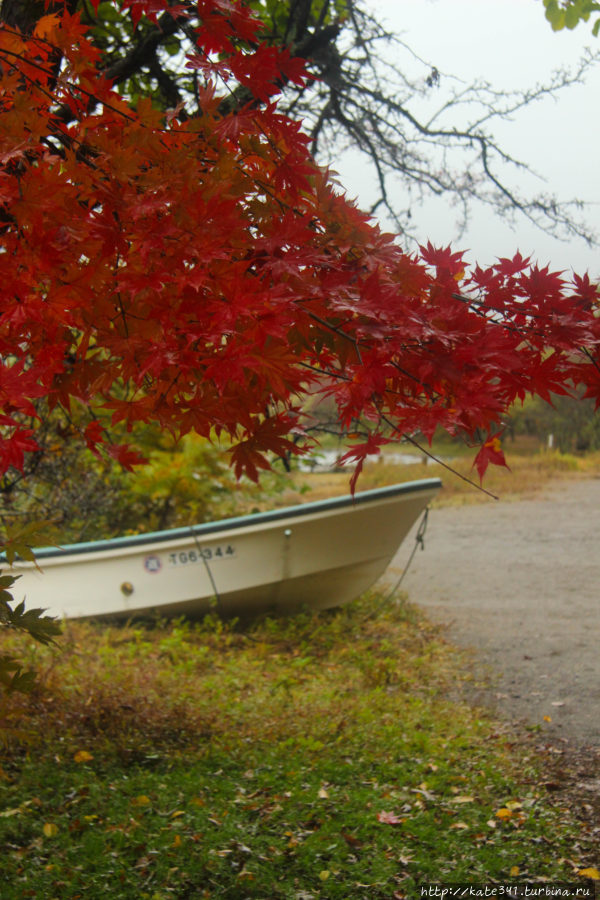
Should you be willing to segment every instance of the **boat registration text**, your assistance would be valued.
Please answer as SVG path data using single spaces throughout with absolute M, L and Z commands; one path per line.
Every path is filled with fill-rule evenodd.
M 235 548 L 230 544 L 211 547 L 193 549 L 186 551 L 179 551 L 168 554 L 168 564 L 171 566 L 179 566 L 225 558 L 230 558 L 235 555 Z

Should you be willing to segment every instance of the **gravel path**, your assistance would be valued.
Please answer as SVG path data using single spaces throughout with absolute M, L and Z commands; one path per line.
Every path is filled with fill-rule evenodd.
M 418 551 L 402 586 L 412 601 L 424 608 L 433 620 L 448 626 L 448 638 L 456 645 L 474 648 L 476 661 L 492 674 L 491 688 L 474 699 L 493 703 L 503 717 L 541 725 L 551 738 L 565 738 L 579 745 L 600 747 L 600 478 L 556 484 L 535 500 L 503 501 L 431 510 L 425 542 L 425 552 Z M 414 543 L 414 534 L 405 541 L 386 576 L 388 580 L 402 570 Z

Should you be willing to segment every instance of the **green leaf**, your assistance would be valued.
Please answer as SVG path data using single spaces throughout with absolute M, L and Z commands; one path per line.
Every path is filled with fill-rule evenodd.
M 564 23 L 567 28 L 571 30 L 577 26 L 581 18 L 589 18 L 589 12 L 587 15 L 581 12 L 581 11 L 576 5 L 571 5 L 565 9 L 564 18 Z
M 31 547 L 37 543 L 50 524 L 48 520 L 36 520 L 25 524 L 21 522 L 7 526 L 4 542 L 4 557 L 11 566 L 18 557 L 35 563 L 35 556 Z
M 0 656 L 0 683 L 4 688 L 8 692 L 30 693 L 36 683 L 36 673 L 30 670 L 23 671 L 20 663 L 15 657 L 4 654 Z
M 565 0 L 561 3 L 556 0 L 543 0 L 545 9 L 545 16 L 555 32 L 565 27 L 573 31 L 581 21 L 587 22 L 593 12 L 600 12 L 600 5 L 594 0 Z M 592 29 L 593 36 L 597 36 L 600 29 L 600 20 L 597 20 Z
M 162 48 L 166 51 L 168 55 L 172 57 L 176 56 L 180 53 L 181 47 L 180 41 L 176 35 L 173 35 L 166 39 L 162 45 Z
M 550 23 L 553 30 L 557 31 L 564 27 L 564 18 L 565 20 L 564 12 L 559 8 L 557 0 L 544 0 L 545 12 L 545 16 Z
M 33 639 L 43 644 L 54 643 L 54 638 L 62 633 L 61 626 L 57 619 L 44 615 L 45 610 L 38 608 L 26 610 L 23 601 L 14 610 L 9 607 L 8 625 L 13 628 L 27 632 Z
M 8 588 L 12 587 L 17 580 L 23 576 L 20 575 L 0 575 L 0 589 Z M 3 589 L 1 593 L 6 593 Z

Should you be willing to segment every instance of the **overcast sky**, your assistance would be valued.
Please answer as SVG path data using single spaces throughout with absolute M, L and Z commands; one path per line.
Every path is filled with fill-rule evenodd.
M 447 85 L 453 75 L 467 83 L 480 78 L 490 82 L 496 89 L 527 88 L 548 80 L 554 70 L 566 65 L 575 66 L 587 47 L 600 51 L 600 38 L 593 38 L 589 24 L 583 24 L 573 31 L 553 32 L 545 19 L 541 0 L 365 0 L 380 20 L 384 21 L 418 54 L 441 72 Z M 584 84 L 566 89 L 557 101 L 549 98 L 522 112 L 510 123 L 501 123 L 495 130 L 500 142 L 510 153 L 531 165 L 544 180 L 529 181 L 531 193 L 548 191 L 563 200 L 582 199 L 592 203 L 585 216 L 600 237 L 600 64 Z M 498 256 L 512 255 L 517 250 L 555 268 L 600 274 L 600 248 L 589 249 L 583 240 L 563 242 L 552 239 L 522 220 L 513 231 L 506 222 L 484 210 L 475 210 L 470 228 L 458 241 L 456 235 L 456 213 L 444 200 L 413 211 L 420 241 L 430 239 L 438 245 L 452 243 L 456 249 L 469 250 L 469 258 L 488 265 Z M 367 208 L 373 195 L 363 164 L 357 165 L 349 158 L 336 167 L 350 196 L 357 196 L 361 206 Z M 522 176 L 512 173 L 515 185 Z M 397 192 L 404 190 L 399 182 Z

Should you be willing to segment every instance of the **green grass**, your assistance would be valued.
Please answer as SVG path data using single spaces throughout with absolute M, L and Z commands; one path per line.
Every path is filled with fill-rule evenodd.
M 315 898 L 389 898 L 409 896 L 421 881 L 583 881 L 572 869 L 596 864 L 578 850 L 578 827 L 568 811 L 550 803 L 534 750 L 510 736 L 480 712 L 450 697 L 460 695 L 462 660 L 406 603 L 376 610 L 380 598 L 370 597 L 337 611 L 259 623 L 246 633 L 216 622 L 113 628 L 68 624 L 60 653 L 13 639 L 4 642 L 41 671 L 44 688 L 30 697 L 8 697 L 4 709 L 6 746 L 0 778 L 0 841 L 4 848 L 2 900 L 58 898 L 156 900 L 175 898 L 254 898 L 292 900 Z

